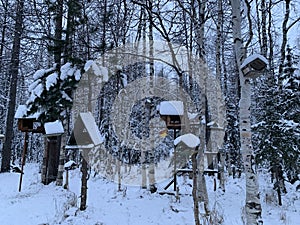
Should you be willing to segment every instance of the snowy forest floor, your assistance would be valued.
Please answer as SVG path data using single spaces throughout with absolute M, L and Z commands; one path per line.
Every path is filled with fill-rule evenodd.
M 157 193 L 151 194 L 148 190 L 130 186 L 122 186 L 123 191 L 117 192 L 117 184 L 100 177 L 91 177 L 88 182 L 88 195 L 87 208 L 84 212 L 78 210 L 80 202 L 80 170 L 76 169 L 70 173 L 70 187 L 68 191 L 52 183 L 46 186 L 40 183 L 39 165 L 27 163 L 25 167 L 25 171 L 23 179 L 22 191 L 18 193 L 18 187 L 20 174 L 14 173 L 6 173 L 0 174 L 0 225 L 36 225 L 45 224 L 53 225 L 57 224 L 70 225 L 146 225 L 150 224 L 165 225 L 194 225 L 192 191 L 192 181 L 187 177 L 179 177 L 180 201 L 176 201 L 175 195 L 161 195 Z M 300 218 L 300 192 L 295 192 L 295 185 L 286 184 L 288 193 L 282 196 L 283 206 L 278 206 L 277 197 L 270 183 L 268 175 L 260 173 L 259 179 L 260 183 L 261 199 L 263 210 L 264 225 L 278 225 L 283 224 L 298 225 Z M 213 192 L 213 177 L 206 177 L 207 185 L 212 212 L 222 220 L 224 225 L 242 225 L 243 206 L 245 199 L 245 181 L 244 177 L 237 179 L 227 178 L 225 194 L 219 189 Z M 167 182 L 158 184 L 158 190 L 162 191 Z M 172 185 L 169 190 L 173 190 Z

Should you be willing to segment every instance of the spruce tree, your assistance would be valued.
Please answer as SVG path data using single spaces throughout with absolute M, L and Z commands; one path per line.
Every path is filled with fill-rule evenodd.
M 300 173 L 299 156 L 299 152 L 300 113 L 299 115 L 300 105 L 299 101 L 300 93 L 299 89 L 300 81 L 299 71 L 297 70 L 295 66 L 297 59 L 292 53 L 292 49 L 288 46 L 283 72 L 278 75 L 278 79 L 276 83 L 265 81 L 260 89 L 262 90 L 257 98 L 257 102 L 255 116 L 256 123 L 253 127 L 255 134 L 254 146 L 256 150 L 256 160 L 262 165 L 267 165 L 272 176 L 272 180 L 274 183 L 274 188 L 278 190 L 278 186 L 283 191 L 285 191 L 284 182 L 285 179 L 292 183 L 299 179 L 298 174 Z
M 300 151 L 299 147 L 300 139 L 299 132 L 300 134 L 300 87 L 300 77 L 299 70 L 296 69 L 296 65 L 298 57 L 294 55 L 290 46 L 287 46 L 287 53 L 283 71 L 279 78 L 280 83 L 279 90 L 279 107 L 280 117 L 276 125 L 279 130 L 279 136 L 280 140 L 278 143 L 278 147 L 282 153 L 282 158 L 284 165 L 284 170 L 286 174 L 288 181 L 293 182 L 298 179 L 298 174 L 300 174 Z

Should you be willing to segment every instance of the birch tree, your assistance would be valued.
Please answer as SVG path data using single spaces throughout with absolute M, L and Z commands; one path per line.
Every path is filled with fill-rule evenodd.
M 245 53 L 242 45 L 241 22 L 241 4 L 239 0 L 231 0 L 232 12 L 233 31 L 234 41 L 234 48 L 236 61 L 237 71 L 238 72 L 241 86 L 241 96 L 239 104 L 240 110 L 240 123 L 239 121 L 240 129 L 241 153 L 243 158 L 244 168 L 245 173 L 246 177 L 246 190 L 245 211 L 246 215 L 245 220 L 245 224 L 251 225 L 256 224 L 262 224 L 261 213 L 262 209 L 261 208 L 257 177 L 253 167 L 253 160 L 254 160 L 252 148 L 250 116 L 251 92 L 251 87 L 250 80 L 246 79 L 243 75 L 241 69 L 241 65 L 245 57 Z

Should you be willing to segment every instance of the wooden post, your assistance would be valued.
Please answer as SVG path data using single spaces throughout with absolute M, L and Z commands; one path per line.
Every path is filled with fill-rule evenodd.
M 117 165 L 117 169 L 118 181 L 118 191 L 119 191 L 123 190 L 121 188 L 122 184 L 121 186 L 122 181 L 121 176 L 121 161 L 119 160 L 117 160 L 116 165 Z
M 174 179 L 173 177 L 174 183 L 174 191 L 176 191 L 177 180 L 176 169 L 177 165 L 176 162 L 177 158 L 176 153 L 176 147 L 174 144 Z M 176 138 L 176 128 L 174 128 L 174 141 Z
M 21 172 L 19 184 L 19 192 L 21 191 L 22 183 L 23 175 L 23 171 L 25 163 L 27 150 L 28 144 L 28 132 L 25 132 L 24 142 L 24 146 L 22 156 L 21 168 Z
M 63 184 L 63 174 L 64 170 L 65 156 L 65 146 L 61 147 L 60 148 L 59 159 L 58 174 L 57 172 L 56 185 L 58 186 L 62 186 Z M 61 142 L 62 141 L 58 142 L 61 143 Z M 60 137 L 61 139 L 61 136 Z
M 282 206 L 281 191 L 280 186 L 281 186 L 280 182 L 279 173 L 279 169 L 277 165 L 273 166 L 275 167 L 275 172 L 276 180 L 275 187 L 277 192 L 278 198 L 278 202 L 279 206 Z
M 84 152 L 82 152 L 82 165 L 81 170 L 82 174 L 81 183 L 81 197 L 80 210 L 84 210 L 86 209 L 87 193 L 87 189 L 88 171 L 87 162 L 84 156 Z
M 66 182 L 64 186 L 63 185 L 64 189 L 67 189 L 68 191 L 69 187 L 69 169 L 66 169 Z
M 45 138 L 44 141 L 45 149 L 43 157 L 42 169 L 41 178 L 42 183 L 46 185 L 47 183 L 47 178 L 48 164 L 48 160 L 49 154 L 48 145 L 47 138 Z
M 48 184 L 56 180 L 58 171 L 59 158 L 60 146 L 60 138 L 59 136 L 55 136 L 53 137 L 49 137 L 48 148 L 48 158 L 47 169 L 46 184 Z
M 192 193 L 194 205 L 194 215 L 195 225 L 200 225 L 199 214 L 199 201 L 197 193 L 198 189 L 197 184 L 198 186 L 197 177 L 197 162 L 198 146 L 195 151 L 192 155 L 192 168 L 193 180 Z
M 147 187 L 147 183 L 146 168 L 145 149 L 145 140 L 142 140 L 141 158 L 141 165 L 142 163 L 141 167 L 142 171 L 141 170 L 142 179 L 142 183 L 141 187 L 142 189 L 146 189 Z

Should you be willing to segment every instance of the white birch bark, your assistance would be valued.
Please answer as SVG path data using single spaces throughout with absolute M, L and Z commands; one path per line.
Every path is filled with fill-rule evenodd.
M 241 15 L 240 0 L 231 0 L 232 10 L 233 29 L 234 41 L 234 46 L 236 61 L 238 69 L 241 88 L 240 111 L 240 123 L 239 121 L 240 129 L 241 153 L 242 154 L 246 178 L 246 192 L 245 213 L 246 211 L 245 220 L 245 224 L 249 225 L 260 224 L 262 223 L 261 216 L 261 210 L 262 212 L 260 201 L 258 187 L 258 182 L 256 174 L 252 167 L 253 153 L 251 139 L 250 109 L 251 99 L 251 85 L 249 80 L 244 78 L 243 74 L 241 70 L 240 66 L 245 55 L 242 51 L 241 26 Z

